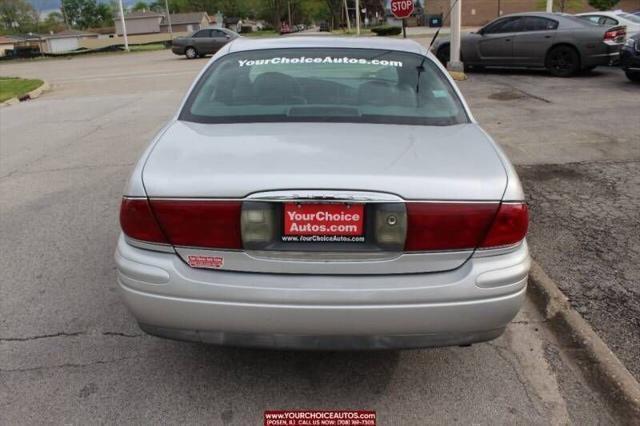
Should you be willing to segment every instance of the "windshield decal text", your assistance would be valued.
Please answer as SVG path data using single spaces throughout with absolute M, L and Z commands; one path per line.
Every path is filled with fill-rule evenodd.
M 260 59 L 238 60 L 239 67 L 250 66 L 288 64 L 340 64 L 363 65 L 375 65 L 395 67 L 403 67 L 403 61 L 376 59 L 352 58 L 348 57 L 334 57 L 330 56 L 322 57 L 309 57 L 301 56 L 299 57 L 277 57 L 266 59 Z

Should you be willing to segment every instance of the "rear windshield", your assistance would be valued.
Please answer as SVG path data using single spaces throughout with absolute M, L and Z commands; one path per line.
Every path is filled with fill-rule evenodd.
M 226 55 L 212 64 L 197 83 L 180 114 L 180 120 L 206 123 L 269 122 L 291 122 L 308 121 L 435 125 L 450 125 L 469 122 L 460 100 L 449 83 L 432 61 L 424 56 L 396 51 L 365 49 L 315 49 L 281 49 L 246 51 Z

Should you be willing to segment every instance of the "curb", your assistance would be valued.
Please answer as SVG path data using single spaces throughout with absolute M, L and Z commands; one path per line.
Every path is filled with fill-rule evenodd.
M 640 384 L 631 374 L 616 356 L 580 314 L 571 307 L 569 301 L 553 281 L 536 262 L 532 261 L 529 277 L 528 292 L 534 302 L 546 318 L 551 328 L 560 340 L 577 360 L 578 365 L 589 382 L 602 391 L 601 393 L 610 405 L 615 408 L 616 413 L 625 424 L 636 424 L 640 418 Z
M 1 103 L 0 102 L 0 107 L 12 105 L 25 101 L 38 98 L 46 91 L 50 91 L 50 86 L 47 81 L 43 80 L 43 84 L 37 88 L 27 93 L 20 98 L 16 97 L 11 98 Z

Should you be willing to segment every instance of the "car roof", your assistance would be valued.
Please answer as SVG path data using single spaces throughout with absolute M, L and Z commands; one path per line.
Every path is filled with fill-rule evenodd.
M 284 36 L 286 37 L 256 39 L 244 37 L 240 37 L 232 42 L 227 53 L 254 50 L 261 50 L 281 48 L 349 48 L 372 49 L 389 50 L 400 51 L 424 55 L 427 52 L 425 48 L 413 40 L 401 39 L 396 39 L 381 37 L 334 37 L 300 36 L 296 37 Z

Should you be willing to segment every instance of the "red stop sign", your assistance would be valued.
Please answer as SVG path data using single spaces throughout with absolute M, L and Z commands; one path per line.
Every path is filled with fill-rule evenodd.
M 414 4 L 413 0 L 391 0 L 390 7 L 391 7 L 391 11 L 394 16 L 399 19 L 407 18 L 413 13 L 414 9 Z

